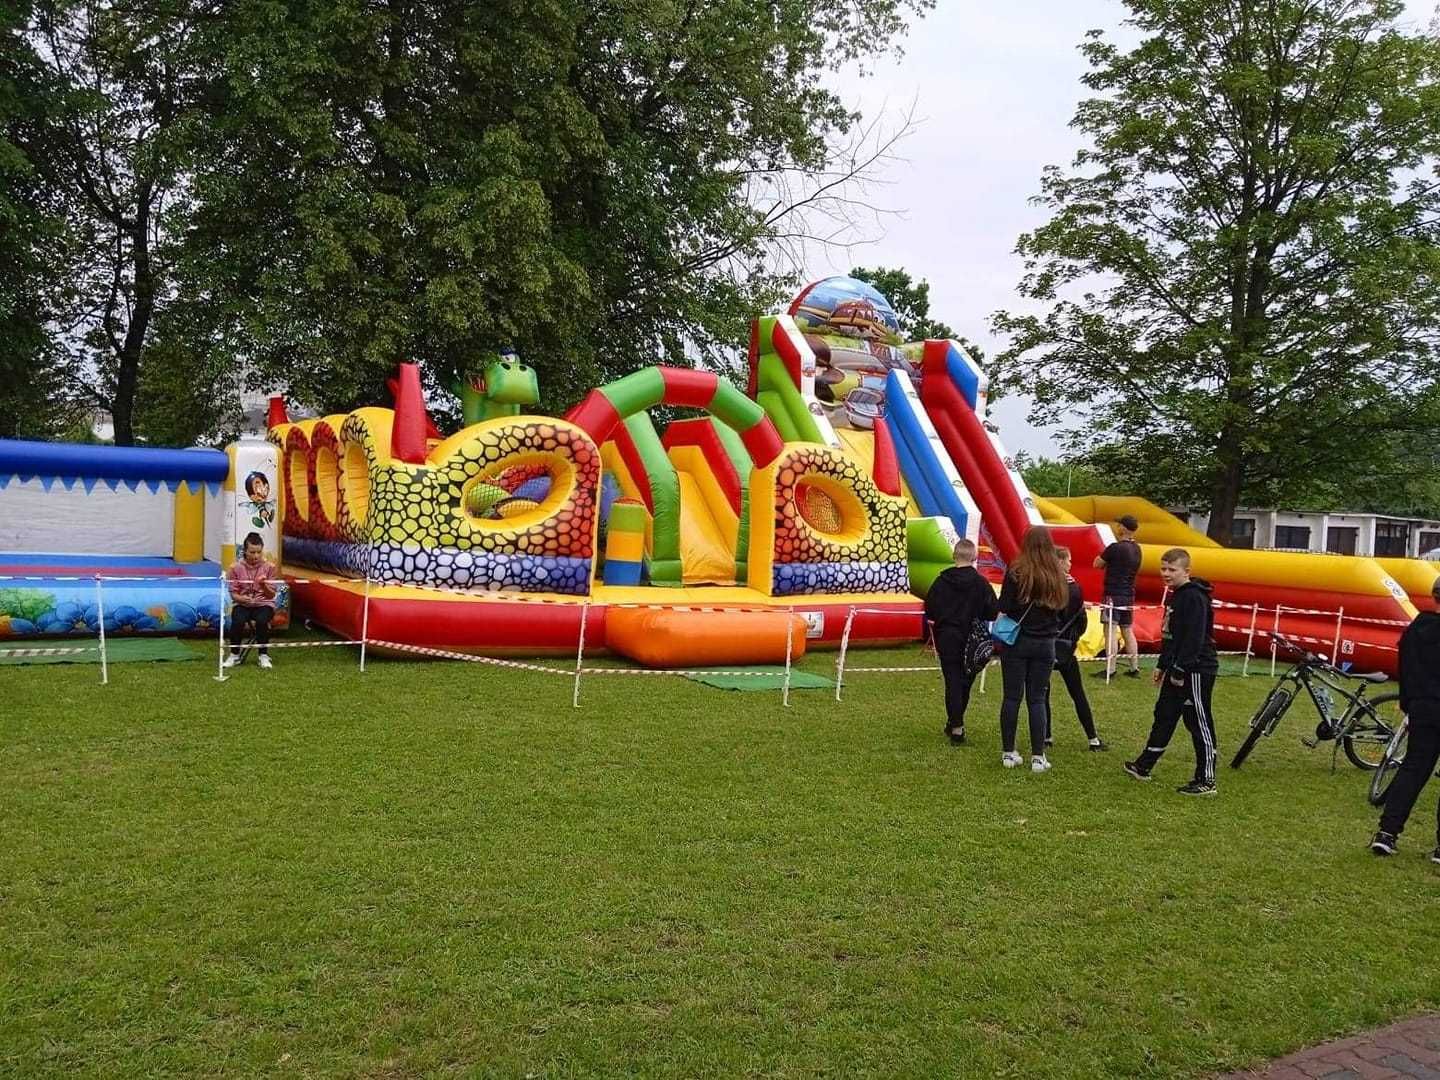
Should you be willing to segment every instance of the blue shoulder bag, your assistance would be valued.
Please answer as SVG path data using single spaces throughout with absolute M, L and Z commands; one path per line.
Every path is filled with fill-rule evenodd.
M 998 616 L 991 625 L 991 635 L 997 640 L 1007 645 L 1014 645 L 1018 639 L 1023 621 L 1033 607 L 1033 602 L 1022 615 L 1019 621 L 1003 613 Z

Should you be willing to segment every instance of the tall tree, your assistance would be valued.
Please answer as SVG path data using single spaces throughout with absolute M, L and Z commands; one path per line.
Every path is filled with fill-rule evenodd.
M 915 282 L 909 272 L 902 269 L 877 267 L 873 268 L 855 268 L 850 271 L 850 276 L 873 285 L 891 304 L 899 318 L 902 336 L 909 341 L 933 339 L 957 339 L 977 362 L 985 358 L 984 351 L 943 322 L 932 318 L 930 314 L 930 284 L 924 279 Z
M 1053 423 L 1076 409 L 1089 420 L 1074 445 L 1099 436 L 1109 467 L 1122 457 L 1140 486 L 1209 501 L 1211 536 L 1227 541 L 1240 498 L 1283 499 L 1320 476 L 1375 468 L 1400 433 L 1438 430 L 1434 408 L 1440 311 L 1440 178 L 1440 41 L 1396 29 L 1397 0 L 1125 0 L 1141 43 L 1125 51 L 1093 31 L 1081 47 L 1091 66 L 1083 82 L 1098 95 L 1080 103 L 1073 123 L 1089 143 L 1069 170 L 1047 168 L 1038 202 L 1054 213 L 1049 222 L 1019 240 L 1028 271 L 1019 291 L 1049 308 L 1043 314 L 997 314 L 996 329 L 1015 335 L 1002 360 L 1006 381 L 1034 395 L 1036 419 Z
M 764 258 L 770 243 L 817 229 L 811 216 L 844 197 L 839 175 L 854 167 L 837 151 L 862 128 L 822 78 L 826 69 L 887 45 L 929 0 L 860 0 L 843 6 L 812 0 L 490 0 L 316 0 L 305 5 L 233 0 L 210 45 L 223 80 L 196 175 L 201 207 L 188 242 L 201 290 L 224 307 L 227 342 L 254 382 L 279 385 L 304 402 L 332 409 L 374 399 L 397 359 L 417 359 L 442 387 L 480 353 L 511 344 L 538 367 L 547 404 L 560 408 L 595 382 L 662 359 L 717 363 L 744 338 L 746 316 L 777 300 L 789 281 Z
M 76 240 L 73 260 L 64 268 L 72 283 L 69 304 L 59 316 L 56 344 L 67 356 L 71 386 L 112 415 L 117 445 L 136 441 L 137 404 L 146 352 L 162 326 L 165 309 L 177 294 L 173 263 L 176 222 L 187 204 L 188 133 L 206 78 L 191 48 L 197 25 L 216 14 L 221 5 L 174 0 L 155 0 L 141 7 L 84 0 L 48 0 L 35 4 L 28 35 L 65 98 L 48 178 L 68 209 Z
M 56 86 L 46 78 L 43 65 L 26 36 L 31 4 L 19 3 L 0 8 L 0 268 L 0 401 L 0 437 L 40 437 L 51 434 L 69 419 L 68 398 L 61 383 L 47 324 L 57 308 L 64 277 L 57 255 L 67 242 L 63 205 L 45 177 L 45 164 L 51 154 L 59 95 Z

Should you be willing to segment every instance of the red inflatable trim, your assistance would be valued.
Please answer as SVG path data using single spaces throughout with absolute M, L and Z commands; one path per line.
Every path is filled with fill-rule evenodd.
M 793 383 L 797 389 L 800 387 L 802 366 L 800 353 L 793 342 L 777 320 L 772 326 L 772 346 L 783 361 Z
M 739 434 L 751 457 L 755 467 L 762 468 L 769 465 L 783 451 L 784 443 L 768 416 L 763 416 L 758 422 Z
M 427 453 L 427 432 L 430 422 L 425 405 L 418 366 L 412 363 L 403 363 L 398 366 L 395 394 L 395 406 L 391 445 L 391 458 L 410 464 L 424 464 Z
M 885 419 L 879 418 L 874 421 L 874 456 L 872 473 L 875 484 L 886 495 L 897 496 L 901 495 L 901 480 L 895 447 Z
M 664 387 L 664 404 L 675 406 L 708 409 L 713 401 L 719 386 L 718 376 L 713 372 L 669 366 L 660 366 Z
M 608 398 L 598 389 L 592 389 L 583 400 L 575 405 L 566 413 L 564 418 L 587 432 L 598 447 L 609 440 L 613 431 L 621 422 L 622 418 Z
M 642 500 L 650 512 L 654 514 L 654 503 L 649 474 L 639 450 L 627 428 L 621 423 L 614 430 L 612 439 L 626 467 L 640 494 Z
M 677 446 L 694 446 L 700 449 L 734 512 L 738 515 L 741 510 L 742 481 L 715 428 L 715 421 L 709 418 L 694 418 L 672 422 L 662 436 L 662 445 L 668 450 Z
M 272 429 L 282 424 L 290 422 L 283 396 L 274 395 L 269 398 L 267 416 L 267 429 Z

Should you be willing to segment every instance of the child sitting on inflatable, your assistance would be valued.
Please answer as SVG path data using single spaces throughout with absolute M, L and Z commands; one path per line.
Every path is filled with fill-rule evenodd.
M 228 573 L 229 589 L 232 601 L 232 646 L 224 666 L 232 667 L 240 662 L 242 655 L 240 644 L 248 627 L 254 625 L 254 642 L 258 647 L 258 666 L 269 670 L 272 666 L 268 651 L 271 621 L 276 607 L 277 587 L 275 583 L 277 572 L 276 566 L 264 559 L 263 540 L 257 532 L 250 532 L 243 541 L 243 557 L 235 561 Z

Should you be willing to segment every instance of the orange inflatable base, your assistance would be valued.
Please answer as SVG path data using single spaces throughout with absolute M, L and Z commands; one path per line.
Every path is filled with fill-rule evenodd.
M 622 651 L 646 663 L 638 654 L 617 647 L 628 631 L 610 632 L 609 621 L 647 612 L 687 617 L 667 623 L 685 636 L 702 633 L 723 637 L 705 629 L 712 621 L 751 614 L 780 617 L 763 653 L 746 652 L 745 659 L 716 660 L 722 643 L 713 639 L 694 661 L 705 667 L 725 663 L 784 662 L 784 620 L 793 618 L 804 627 L 798 649 L 792 636 L 792 658 L 809 649 L 838 647 L 851 612 L 849 641 L 852 646 L 900 645 L 921 639 L 924 603 L 913 597 L 874 594 L 824 595 L 772 598 L 742 587 L 657 588 L 596 586 L 590 600 L 552 595 L 481 593 L 460 594 L 405 586 L 371 586 L 366 614 L 365 587 L 359 580 L 311 580 L 306 569 L 286 567 L 284 571 L 292 585 L 297 616 L 353 641 L 366 632 L 372 650 L 386 652 L 386 643 L 481 655 L 519 657 L 564 656 L 574 659 L 583 622 L 586 656 Z M 753 633 L 747 622 L 743 634 Z
M 785 663 L 788 648 L 792 662 L 805 654 L 807 624 L 803 618 L 783 611 L 728 610 L 710 611 L 675 609 L 615 608 L 606 615 L 605 642 L 610 650 L 651 668 L 677 668 L 703 666 Z

